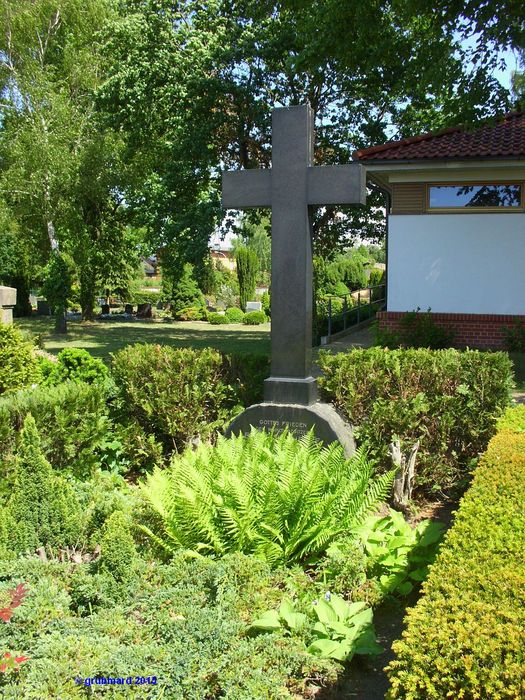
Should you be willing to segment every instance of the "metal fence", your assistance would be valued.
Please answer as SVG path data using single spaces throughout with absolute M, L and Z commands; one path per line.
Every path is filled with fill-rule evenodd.
M 331 337 L 350 328 L 358 325 L 364 321 L 373 317 L 377 311 L 383 307 L 386 300 L 386 284 L 381 284 L 360 290 L 351 294 L 339 296 L 331 295 L 322 300 L 318 301 L 316 312 L 316 320 L 318 343 L 323 338 L 328 343 Z

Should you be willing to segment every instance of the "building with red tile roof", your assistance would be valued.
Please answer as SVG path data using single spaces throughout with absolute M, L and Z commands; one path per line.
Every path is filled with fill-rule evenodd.
M 515 321 L 525 324 L 525 112 L 513 112 L 474 128 L 456 127 L 437 132 L 390 142 L 355 152 L 354 159 L 366 166 L 368 177 L 389 194 L 387 254 L 387 309 L 379 314 L 380 325 L 395 330 L 405 313 L 415 309 L 430 310 L 436 323 L 453 331 L 457 346 L 499 349 L 504 347 L 505 329 Z

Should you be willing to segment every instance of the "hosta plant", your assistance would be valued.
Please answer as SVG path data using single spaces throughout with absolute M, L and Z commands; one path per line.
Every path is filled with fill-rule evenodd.
M 413 529 L 400 512 L 391 510 L 386 517 L 369 517 L 358 530 L 367 558 L 367 569 L 368 577 L 374 579 L 383 595 L 395 594 L 406 595 L 410 593 L 415 585 L 426 578 L 429 566 L 435 559 L 444 529 L 444 524 L 427 520 L 422 521 Z
M 279 609 L 266 611 L 252 623 L 251 629 L 257 632 L 288 632 L 293 634 L 304 628 L 310 641 L 307 650 L 310 654 L 323 658 L 330 658 L 340 661 L 348 661 L 356 654 L 378 654 L 385 650 L 377 643 L 372 620 L 372 609 L 362 602 L 349 603 L 340 596 L 327 592 L 323 599 L 313 601 L 310 616 L 295 610 L 295 606 L 288 600 L 283 601 Z
M 155 469 L 142 489 L 157 517 L 151 519 L 157 524 L 143 528 L 156 542 L 170 552 L 182 547 L 194 553 L 219 556 L 234 551 L 257 555 L 276 566 L 315 561 L 325 552 L 330 543 L 363 523 L 366 517 L 389 493 L 393 479 L 393 471 L 376 477 L 364 452 L 359 451 L 350 459 L 345 458 L 342 447 L 336 443 L 325 447 L 315 440 L 312 432 L 297 441 L 288 431 L 279 435 L 253 430 L 250 435 L 219 439 L 216 446 L 202 445 L 196 450 L 188 449 L 182 454 L 174 456 L 168 469 Z

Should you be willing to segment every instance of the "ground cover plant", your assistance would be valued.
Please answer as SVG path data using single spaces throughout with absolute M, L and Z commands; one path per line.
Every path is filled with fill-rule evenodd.
M 325 394 L 352 424 L 358 427 L 358 439 L 367 444 L 372 456 L 378 458 L 385 468 L 389 467 L 388 445 L 395 438 L 399 438 L 405 451 L 410 449 L 417 440 L 420 444 L 415 475 L 415 487 L 430 493 L 464 487 L 474 459 L 483 451 L 495 429 L 496 421 L 510 401 L 510 392 L 513 385 L 512 366 L 506 353 L 484 353 L 476 351 L 413 349 L 392 350 L 380 348 L 358 349 L 335 355 L 319 353 L 319 363 L 324 373 L 319 382 Z
M 523 555 L 525 536 L 525 516 L 523 506 L 525 487 L 525 417 L 521 407 L 507 412 L 474 474 L 473 482 L 462 501 L 453 526 L 449 532 L 424 587 L 424 596 L 407 615 L 407 628 L 402 639 L 394 644 L 396 658 L 389 666 L 390 698 L 437 700 L 445 697 L 522 699 L 525 692 L 525 561 Z

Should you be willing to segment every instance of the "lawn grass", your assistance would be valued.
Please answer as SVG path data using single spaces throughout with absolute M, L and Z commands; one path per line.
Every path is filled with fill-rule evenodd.
M 137 343 L 157 343 L 180 347 L 190 347 L 197 348 L 212 347 L 225 353 L 253 353 L 270 355 L 270 323 L 255 327 L 239 324 L 232 324 L 217 326 L 204 322 L 158 322 L 150 320 L 136 321 L 109 320 L 90 322 L 68 321 L 68 334 L 64 336 L 54 334 L 54 319 L 49 317 L 15 318 L 15 323 L 23 330 L 42 336 L 45 350 L 54 354 L 67 347 L 84 348 L 95 356 L 107 361 L 110 354 L 117 351 L 127 345 Z

